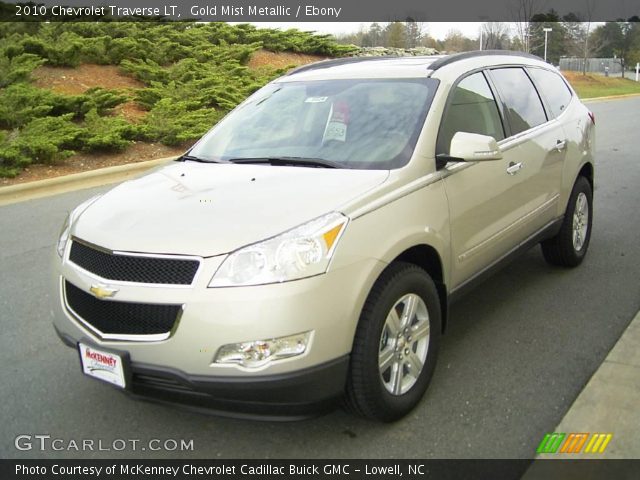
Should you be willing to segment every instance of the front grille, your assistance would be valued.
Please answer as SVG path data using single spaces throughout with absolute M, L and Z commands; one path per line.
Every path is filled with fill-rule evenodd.
M 74 240 L 72 244 L 69 258 L 72 262 L 86 270 L 105 279 L 118 281 L 157 284 L 190 285 L 192 282 L 199 267 L 199 261 L 191 259 L 184 259 L 149 257 L 110 253 L 97 249 Z
M 173 304 L 150 304 L 101 300 L 75 286 L 65 280 L 65 294 L 67 306 L 82 320 L 104 334 L 117 335 L 154 335 L 165 334 L 171 331 L 177 319 L 182 306 Z

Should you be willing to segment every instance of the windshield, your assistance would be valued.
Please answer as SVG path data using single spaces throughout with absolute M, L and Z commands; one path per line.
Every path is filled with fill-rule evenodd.
M 405 165 L 410 159 L 437 85 L 436 79 L 359 79 L 272 83 L 258 91 L 231 113 L 206 135 L 189 153 L 189 157 L 211 161 L 232 161 L 245 162 L 269 159 L 288 159 L 301 161 L 300 165 L 311 166 L 313 160 L 344 168 L 363 169 L 394 169 Z

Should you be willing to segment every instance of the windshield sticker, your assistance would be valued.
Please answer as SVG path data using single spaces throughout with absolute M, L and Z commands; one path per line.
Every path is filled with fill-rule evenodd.
M 347 127 L 350 115 L 350 108 L 344 101 L 337 101 L 332 106 L 330 117 L 325 130 L 323 141 L 331 140 L 344 142 L 346 141 Z
M 329 98 L 325 96 L 323 97 L 309 97 L 305 99 L 305 103 L 324 103 Z
M 333 140 L 344 142 L 346 141 L 347 125 L 341 122 L 331 121 L 327 126 L 324 138 L 324 141 Z

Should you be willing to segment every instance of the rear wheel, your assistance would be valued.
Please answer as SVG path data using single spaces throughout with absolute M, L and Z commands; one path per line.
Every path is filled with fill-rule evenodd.
M 439 298 L 434 282 L 425 271 L 415 265 L 399 262 L 391 265 L 385 270 L 372 289 L 363 309 L 354 340 L 346 396 L 346 405 L 354 412 L 366 417 L 383 421 L 393 421 L 407 414 L 421 399 L 430 381 L 435 367 L 441 328 L 441 314 Z
M 559 232 L 556 236 L 541 243 L 542 250 L 545 260 L 552 265 L 568 267 L 574 267 L 580 264 L 586 255 L 590 241 L 593 212 L 593 196 L 591 186 L 585 177 L 579 176 L 574 185 L 568 204 L 563 223 Z

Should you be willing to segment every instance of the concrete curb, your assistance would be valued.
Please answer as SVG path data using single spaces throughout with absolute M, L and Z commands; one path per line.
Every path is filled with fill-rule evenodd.
M 633 94 L 616 95 L 600 97 L 595 97 L 591 98 L 581 99 L 582 102 L 587 103 L 601 101 L 615 100 L 628 98 L 639 97 L 640 93 L 631 93 Z
M 0 187 L 0 206 L 38 198 L 46 197 L 71 191 L 89 188 L 120 182 L 175 159 L 177 157 L 166 157 L 153 160 L 104 168 L 42 180 L 4 187 Z

